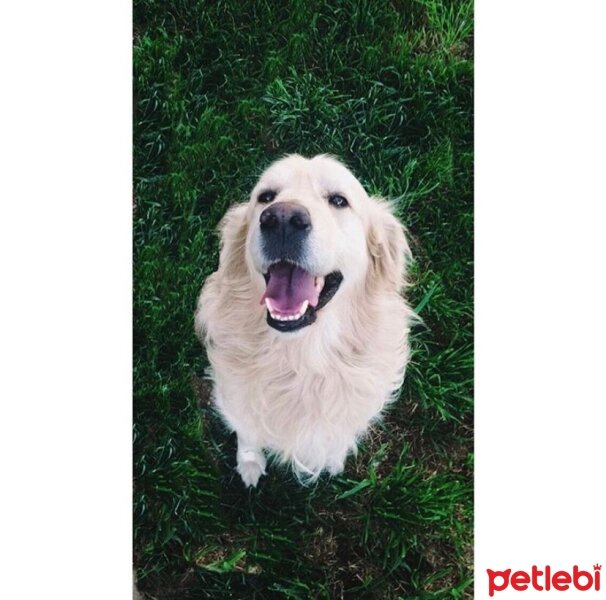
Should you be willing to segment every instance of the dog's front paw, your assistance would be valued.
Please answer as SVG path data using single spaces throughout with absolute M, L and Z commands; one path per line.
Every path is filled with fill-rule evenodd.
M 242 453 L 238 458 L 237 470 L 241 477 L 246 487 L 256 487 L 256 486 L 261 475 L 265 475 L 265 468 L 266 464 L 265 457 L 261 454 L 251 451 L 247 451 Z

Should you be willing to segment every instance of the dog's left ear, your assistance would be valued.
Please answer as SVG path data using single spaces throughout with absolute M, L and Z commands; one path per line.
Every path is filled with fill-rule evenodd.
M 247 208 L 247 204 L 243 203 L 232 206 L 224 216 L 219 224 L 218 229 L 220 236 L 220 251 L 219 268 L 226 276 L 231 277 L 238 276 L 245 272 L 245 246 L 248 228 L 246 218 Z
M 373 285 L 383 284 L 392 289 L 399 291 L 405 284 L 405 273 L 406 267 L 411 258 L 411 254 L 405 233 L 405 229 L 394 214 L 393 205 L 381 198 L 370 197 L 371 213 L 370 224 L 367 241 L 370 257 L 370 275 L 373 279 Z

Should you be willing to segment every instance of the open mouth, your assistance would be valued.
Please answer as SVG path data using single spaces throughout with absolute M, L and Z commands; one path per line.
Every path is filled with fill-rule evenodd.
M 261 299 L 261 304 L 265 304 L 267 308 L 267 324 L 277 330 L 283 332 L 289 332 L 297 330 L 314 323 L 317 317 L 317 312 L 330 301 L 338 289 L 343 279 L 342 275 L 338 270 L 323 276 L 315 276 L 296 264 L 286 261 L 280 261 L 270 266 L 268 272 L 264 275 L 267 287 Z

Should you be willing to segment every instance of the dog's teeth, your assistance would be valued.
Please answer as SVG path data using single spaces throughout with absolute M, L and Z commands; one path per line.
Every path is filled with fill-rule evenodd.
M 268 309 L 272 318 L 272 319 L 280 321 L 294 321 L 300 319 L 305 313 L 309 305 L 309 301 L 305 300 L 301 305 L 299 309 L 296 314 L 285 315 L 274 312 L 273 307 L 268 299 L 265 300 Z
M 323 288 L 325 283 L 325 278 L 321 276 L 320 276 L 315 279 L 315 287 L 320 293 Z

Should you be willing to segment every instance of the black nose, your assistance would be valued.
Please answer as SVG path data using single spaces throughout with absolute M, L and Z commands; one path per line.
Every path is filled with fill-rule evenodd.
M 310 214 L 305 207 L 293 202 L 284 201 L 273 204 L 265 209 L 260 216 L 260 228 L 262 233 L 264 249 L 268 259 L 273 260 L 289 259 L 295 261 L 300 261 L 305 251 L 304 244 L 312 226 Z
M 290 230 L 297 231 L 304 231 L 311 228 L 311 220 L 309 212 L 303 207 L 291 202 L 279 202 L 267 208 L 261 213 L 260 220 L 261 231 L 270 231 L 276 229 L 283 229 L 287 235 Z

